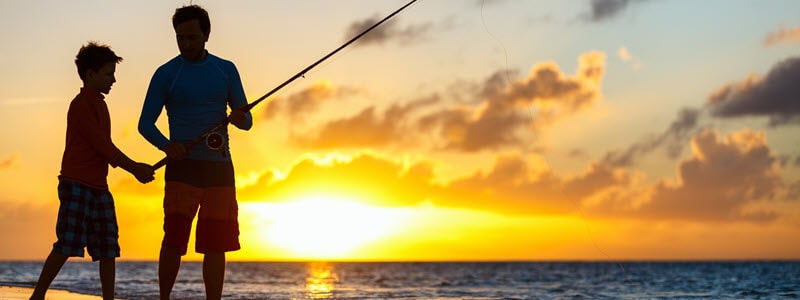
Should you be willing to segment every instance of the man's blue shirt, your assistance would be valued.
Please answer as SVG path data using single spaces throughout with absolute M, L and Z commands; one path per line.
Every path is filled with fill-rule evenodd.
M 190 141 L 221 122 L 227 117 L 227 107 L 232 109 L 248 105 L 239 74 L 233 63 L 208 53 L 204 59 L 196 62 L 187 60 L 179 55 L 158 68 L 152 78 L 146 95 L 138 125 L 139 132 L 152 144 L 162 150 L 170 141 L 183 143 Z M 189 149 L 187 158 L 216 161 L 231 161 L 228 146 L 227 125 L 218 132 L 223 135 L 225 141 L 223 150 L 211 150 L 203 142 Z M 169 139 L 156 127 L 155 123 L 164 108 L 166 108 L 169 126 Z M 246 121 L 240 128 L 246 130 L 252 126 L 252 115 L 248 112 Z

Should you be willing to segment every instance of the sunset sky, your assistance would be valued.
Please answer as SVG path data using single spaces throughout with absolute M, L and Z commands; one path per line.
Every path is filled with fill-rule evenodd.
M 800 1 L 792 0 L 420 0 L 391 20 L 252 109 L 255 124 L 249 132 L 231 129 L 231 146 L 237 178 L 242 250 L 228 254 L 229 260 L 631 260 L 654 259 L 800 259 L 800 10 Z M 44 260 L 52 247 L 58 203 L 56 187 L 64 145 L 67 107 L 81 86 L 73 58 L 86 41 L 104 42 L 125 59 L 116 68 L 117 81 L 106 98 L 112 119 L 112 139 L 130 158 L 152 164 L 163 158 L 135 129 L 147 86 L 156 68 L 178 54 L 170 19 L 174 10 L 190 1 L 32 1 L 0 1 L 0 119 L 3 123 L 0 147 L 0 260 Z M 406 0 L 274 1 L 245 0 L 221 1 L 192 1 L 208 9 L 213 24 L 207 50 L 237 64 L 249 101 L 256 99 L 402 5 Z M 144 186 L 122 169 L 110 169 L 109 180 L 119 219 L 122 260 L 156 260 L 161 242 L 163 169 L 157 172 L 155 181 Z M 160 128 L 166 132 L 166 114 L 161 114 Z M 199 259 L 190 246 L 189 259 Z

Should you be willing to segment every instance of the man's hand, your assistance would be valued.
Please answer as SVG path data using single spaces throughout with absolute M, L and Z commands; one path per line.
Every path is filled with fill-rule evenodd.
M 230 123 L 238 127 L 243 127 L 244 124 L 247 120 L 247 114 L 244 110 L 244 107 L 240 107 L 231 111 L 229 118 Z
M 131 169 L 131 173 L 135 176 L 138 181 L 142 183 L 147 183 L 154 180 L 154 169 L 149 164 L 143 163 L 135 163 Z
M 175 142 L 171 142 L 165 146 L 162 150 L 166 153 L 167 157 L 173 160 L 180 160 L 182 159 L 187 155 L 187 151 L 184 145 L 180 143 Z

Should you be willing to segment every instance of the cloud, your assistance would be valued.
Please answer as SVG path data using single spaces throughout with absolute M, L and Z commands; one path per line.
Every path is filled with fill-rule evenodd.
M 292 197 L 301 197 L 308 194 L 325 195 L 336 195 L 346 198 L 357 199 L 368 204 L 378 206 L 414 206 L 425 200 L 437 186 L 432 182 L 434 177 L 432 164 L 424 161 L 409 163 L 398 162 L 369 153 L 364 153 L 350 158 L 334 157 L 320 158 L 308 156 L 296 162 L 284 176 L 279 176 L 273 171 L 265 172 L 254 185 L 240 188 L 238 194 L 243 201 L 261 201 L 272 199 L 292 200 Z
M 31 199 L 20 200 L 20 199 L 11 200 L 0 198 L 0 204 L 3 208 L 0 212 L 0 229 L 3 233 L 6 246 L 0 250 L 0 254 L 6 259 L 30 259 L 32 253 L 41 253 L 43 259 L 50 250 L 49 245 L 56 240 L 54 231 L 58 209 L 58 201 L 51 201 L 43 204 Z
M 413 137 L 408 124 L 414 113 L 423 108 L 435 104 L 440 100 L 436 97 L 430 97 L 416 100 L 404 105 L 396 104 L 391 106 L 381 114 L 377 113 L 374 106 L 366 108 L 354 116 L 339 119 L 328 122 L 317 130 L 313 130 L 306 134 L 293 134 L 292 139 L 295 144 L 302 147 L 319 149 L 373 147 L 383 146 L 402 143 Z
M 764 46 L 773 46 L 779 44 L 784 44 L 795 43 L 800 42 L 800 26 L 793 28 L 786 28 L 785 26 L 781 26 L 777 31 L 769 33 L 765 38 L 763 42 Z
M 635 70 L 641 69 L 642 64 L 640 60 L 632 55 L 626 47 L 623 46 L 619 48 L 618 52 L 618 56 L 622 61 L 627 63 L 631 65 L 631 67 Z
M 774 66 L 765 77 L 753 74 L 739 82 L 726 85 L 718 89 L 709 96 L 707 103 L 711 110 L 713 116 L 724 118 L 728 118 L 744 116 L 768 116 L 770 120 L 770 126 L 776 126 L 800 122 L 800 84 L 797 84 L 797 80 L 800 76 L 800 57 L 793 57 L 780 62 Z
M 788 188 L 787 195 L 787 200 L 792 201 L 800 201 L 800 181 L 795 181 L 795 182 L 791 184 Z
M 545 215 L 574 213 L 583 199 L 612 188 L 626 186 L 632 182 L 630 175 L 621 169 L 599 164 L 593 164 L 582 173 L 572 178 L 562 178 L 547 168 L 531 162 L 520 155 L 513 155 L 498 156 L 492 169 L 486 173 L 480 172 L 453 181 L 444 186 L 440 194 L 435 197 L 435 204 L 451 207 L 459 207 L 512 215 Z
M 355 45 L 361 46 L 372 45 L 384 45 L 390 41 L 394 41 L 400 45 L 408 45 L 422 40 L 433 28 L 433 24 L 429 23 L 414 25 L 410 25 L 404 28 L 400 28 L 396 19 L 391 19 L 380 25 L 364 35 L 355 42 Z M 359 21 L 356 21 L 349 25 L 345 35 L 345 41 L 348 41 L 360 34 L 378 22 L 383 18 L 376 16 Z
M 633 3 L 640 2 L 644 2 L 644 0 L 638 0 L 640 1 L 632 0 L 591 0 L 590 5 L 590 10 L 588 14 L 584 18 L 589 21 L 594 22 L 598 22 L 607 20 L 611 19 L 622 12 L 626 7 Z
M 624 170 L 595 163 L 582 173 L 572 178 L 562 178 L 552 173 L 540 159 L 524 157 L 518 154 L 498 155 L 492 168 L 486 172 L 479 171 L 443 184 L 437 182 L 433 163 L 423 161 L 413 162 L 400 162 L 368 153 L 363 153 L 350 159 L 335 159 L 327 162 L 309 157 L 295 163 L 282 179 L 273 172 L 267 172 L 253 185 L 240 189 L 239 196 L 244 201 L 262 201 L 266 199 L 290 199 L 304 193 L 335 195 L 357 199 L 376 206 L 416 206 L 426 202 L 436 206 L 487 211 L 501 214 L 524 215 L 565 214 L 574 212 L 575 206 L 580 200 L 612 187 L 626 186 L 632 180 Z
M 602 159 L 603 163 L 614 166 L 627 167 L 634 165 L 640 158 L 658 149 L 664 148 L 667 152 L 668 157 L 674 159 L 679 156 L 689 138 L 694 134 L 698 128 L 698 121 L 700 114 L 700 110 L 692 108 L 685 108 L 679 111 L 676 118 L 665 131 L 655 136 L 647 137 L 629 146 L 624 150 L 610 151 Z
M 618 53 L 619 58 L 624 61 L 630 61 L 632 58 L 631 54 L 629 52 L 625 46 L 619 48 Z
M 600 86 L 605 69 L 605 54 L 598 52 L 591 52 L 582 55 L 579 59 L 579 66 L 576 75 L 570 76 L 563 74 L 555 63 L 536 64 L 526 78 L 507 84 L 504 71 L 499 71 L 486 80 L 478 96 L 483 101 L 478 107 L 459 106 L 428 114 L 419 120 L 418 124 L 420 131 L 434 131 L 443 144 L 443 148 L 470 152 L 507 146 L 518 146 L 523 145 L 518 132 L 532 129 L 537 130 L 591 106 L 601 99 Z M 536 116 L 532 116 L 532 109 L 536 109 Z
M 732 133 L 722 138 L 716 130 L 706 129 L 692 138 L 692 157 L 679 162 L 676 181 L 662 180 L 650 187 L 624 195 L 615 195 L 609 198 L 600 210 L 607 209 L 621 215 L 625 214 L 639 218 L 653 218 L 700 221 L 732 221 L 745 220 L 755 222 L 772 221 L 778 217 L 778 212 L 752 209 L 757 204 L 775 200 L 784 192 L 778 159 L 768 148 L 764 133 L 748 130 Z M 626 203 L 630 206 L 627 212 L 620 208 L 620 203 Z
M 304 117 L 317 111 L 322 104 L 331 99 L 351 96 L 360 93 L 355 89 L 347 87 L 337 87 L 327 81 L 320 81 L 299 92 L 284 98 L 276 98 L 269 101 L 266 106 L 262 116 L 266 120 L 271 120 L 280 115 L 285 115 L 291 120 L 303 120 Z
M 724 222 L 746 221 L 765 222 L 776 220 L 781 214 L 766 204 L 792 200 L 800 193 L 800 182 L 783 186 L 779 158 L 768 148 L 764 132 L 745 130 L 722 136 L 715 130 L 707 129 L 694 135 L 691 141 L 692 154 L 677 164 L 676 179 L 662 179 L 650 185 L 638 187 L 643 174 L 600 161 L 594 162 L 577 174 L 568 177 L 554 173 L 542 157 L 534 155 L 526 156 L 516 153 L 496 155 L 492 167 L 443 182 L 436 175 L 436 164 L 428 161 L 400 161 L 366 152 L 350 157 L 332 155 L 324 158 L 308 156 L 298 161 L 283 175 L 275 171 L 267 171 L 253 184 L 238 189 L 241 201 L 290 201 L 306 195 L 330 195 L 362 201 L 370 205 L 386 207 L 413 207 L 426 203 L 439 207 L 475 210 L 507 215 L 555 215 L 574 214 L 579 207 L 594 217 Z
M 444 96 L 433 94 L 405 103 L 395 103 L 381 113 L 376 106 L 367 107 L 354 115 L 330 121 L 313 130 L 305 130 L 300 134 L 292 133 L 293 143 L 299 146 L 318 149 L 369 147 L 409 144 L 422 145 L 426 140 L 433 141 L 432 148 L 469 152 L 506 147 L 529 147 L 532 130 L 539 130 L 563 118 L 588 109 L 601 99 L 600 87 L 605 70 L 605 54 L 598 52 L 589 52 L 579 57 L 579 66 L 575 75 L 569 76 L 561 72 L 555 63 L 550 62 L 534 65 L 527 78 L 511 81 L 510 72 L 505 70 L 498 71 L 481 83 L 471 83 L 459 82 L 451 86 Z M 311 97 L 310 95 L 327 96 L 334 87 L 326 86 L 322 92 L 301 92 L 303 100 L 290 100 L 300 103 L 314 103 L 297 113 L 306 113 L 314 110 L 323 97 Z M 283 111 L 287 101 L 277 100 L 267 108 L 273 114 Z M 371 101 L 377 103 L 386 101 Z
M 16 166 L 18 166 L 19 162 L 19 154 L 14 153 L 4 158 L 0 158 L 0 171 L 2 171 L 10 169 Z

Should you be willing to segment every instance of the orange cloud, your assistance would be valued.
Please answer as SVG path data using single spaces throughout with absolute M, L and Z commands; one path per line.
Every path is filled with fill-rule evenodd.
M 632 67 L 632 68 L 636 70 L 640 69 L 642 65 L 641 61 L 637 58 L 633 57 L 629 51 L 626 47 L 623 46 L 619 48 L 618 53 L 618 57 L 624 62 L 629 63 Z
M 295 163 L 285 176 L 279 176 L 273 171 L 266 172 L 252 185 L 239 189 L 239 197 L 244 201 L 286 201 L 299 196 L 312 194 L 321 195 L 336 195 L 358 199 L 363 203 L 379 206 L 409 206 L 418 204 L 425 200 L 431 189 L 437 187 L 432 183 L 433 175 L 433 166 L 426 162 L 417 162 L 407 165 L 366 153 L 348 159 L 344 158 L 334 159 L 329 162 L 322 162 L 309 156 Z
M 618 51 L 618 55 L 621 60 L 625 61 L 629 61 L 633 58 L 632 57 L 630 53 L 626 47 L 620 47 Z
M 291 134 L 292 142 L 298 146 L 316 149 L 378 147 L 393 145 L 404 145 L 425 146 L 424 141 L 434 141 L 432 147 L 436 148 L 470 152 L 503 147 L 526 148 L 529 144 L 530 130 L 543 128 L 565 117 L 589 108 L 601 99 L 600 87 L 605 70 L 605 54 L 598 52 L 589 52 L 579 58 L 579 67 L 575 75 L 569 76 L 562 73 L 554 62 L 534 65 L 529 76 L 511 83 L 506 71 L 499 71 L 480 84 L 474 84 L 461 82 L 453 85 L 447 95 L 434 94 L 416 99 L 403 104 L 396 103 L 380 113 L 375 105 L 365 108 L 355 115 L 332 120 L 315 129 Z M 290 110 L 290 117 L 295 113 L 310 113 L 336 89 L 328 85 L 318 85 L 291 97 L 287 100 L 275 99 L 266 110 L 270 116 L 283 111 L 288 103 L 297 102 L 302 109 Z M 535 108 L 536 116 L 531 115 Z M 345 92 L 341 96 L 350 95 Z
M 563 214 L 573 212 L 580 200 L 613 187 L 627 186 L 631 181 L 630 175 L 621 169 L 595 163 L 581 174 L 572 178 L 561 178 L 543 166 L 539 166 L 516 154 L 497 157 L 494 166 L 486 173 L 480 172 L 442 184 L 436 182 L 433 163 L 427 162 L 402 163 L 363 152 L 356 157 L 323 163 L 309 157 L 297 162 L 282 179 L 273 172 L 267 172 L 255 184 L 240 189 L 239 196 L 243 201 L 286 201 L 303 194 L 332 195 L 351 197 L 375 206 L 415 206 L 425 202 L 438 206 L 479 210 L 508 214 Z
M 501 79 L 502 74 L 498 72 L 487 80 L 481 92 L 483 103 L 476 107 L 457 107 L 429 114 L 419 120 L 419 129 L 426 131 L 434 131 L 443 143 L 442 147 L 464 151 L 477 151 L 487 149 L 493 149 L 504 146 L 524 146 L 517 132 L 530 128 L 539 129 L 565 117 L 591 106 L 601 98 L 600 87 L 605 68 L 605 54 L 598 52 L 589 52 L 579 58 L 579 67 L 575 76 L 564 75 L 554 63 L 544 63 L 535 65 L 528 76 L 507 86 Z M 537 109 L 535 118 L 530 116 L 532 108 Z
M 10 169 L 19 164 L 19 154 L 13 154 L 1 159 L 0 160 L 0 171 Z
M 5 199 L 0 199 L 0 204 L 3 208 L 0 212 L 0 229 L 3 233 L 7 246 L 0 249 L 0 256 L 9 259 L 30 259 L 32 255 L 38 255 L 42 258 L 46 257 L 48 252 L 52 249 L 52 243 L 56 241 L 56 237 L 54 232 L 58 207 L 58 201 L 51 202 L 47 205 L 35 204 L 35 201 L 20 202 L 18 198 L 13 201 Z
M 580 175 L 570 178 L 561 178 L 548 169 L 536 172 L 525 159 L 517 155 L 498 157 L 492 170 L 485 174 L 481 172 L 447 183 L 435 202 L 446 206 L 468 208 L 510 214 L 541 215 L 574 213 L 581 200 L 609 189 L 627 186 L 632 182 L 631 176 L 624 170 L 600 164 L 592 164 Z
M 624 195 L 615 195 L 616 199 L 609 198 L 604 207 L 598 207 L 597 211 L 605 210 L 612 211 L 610 207 L 611 203 L 628 202 L 630 210 L 626 212 L 618 210 L 612 213 L 640 218 L 657 218 L 702 221 L 734 221 L 738 220 L 759 221 L 768 221 L 776 219 L 779 213 L 772 211 L 759 211 L 747 210 L 753 205 L 778 199 L 785 191 L 782 181 L 780 167 L 777 156 L 769 150 L 764 133 L 747 130 L 733 133 L 723 137 L 715 130 L 707 129 L 695 136 L 692 140 L 693 156 L 679 163 L 677 177 L 675 181 L 663 180 L 650 187 Z M 647 195 L 641 206 L 635 207 L 633 194 Z
M 800 26 L 793 28 L 786 28 L 785 26 L 781 26 L 777 31 L 769 33 L 765 38 L 763 42 L 764 46 L 773 46 L 778 44 L 785 43 L 800 42 Z
M 408 133 L 412 132 L 408 125 L 408 121 L 416 111 L 424 107 L 437 103 L 440 99 L 432 97 L 430 98 L 416 100 L 404 105 L 394 104 L 380 115 L 376 111 L 375 106 L 366 108 L 354 116 L 330 121 L 317 130 L 311 131 L 307 134 L 293 134 L 292 139 L 295 144 L 302 147 L 318 149 L 371 147 L 384 146 L 394 144 L 402 144 L 413 136 Z
M 267 120 L 271 120 L 280 115 L 287 115 L 290 120 L 297 120 L 302 121 L 305 116 L 312 114 L 317 111 L 322 104 L 334 98 L 346 97 L 358 93 L 357 90 L 347 87 L 337 87 L 326 81 L 320 81 L 301 91 L 284 98 L 275 98 L 268 102 L 263 116 Z

